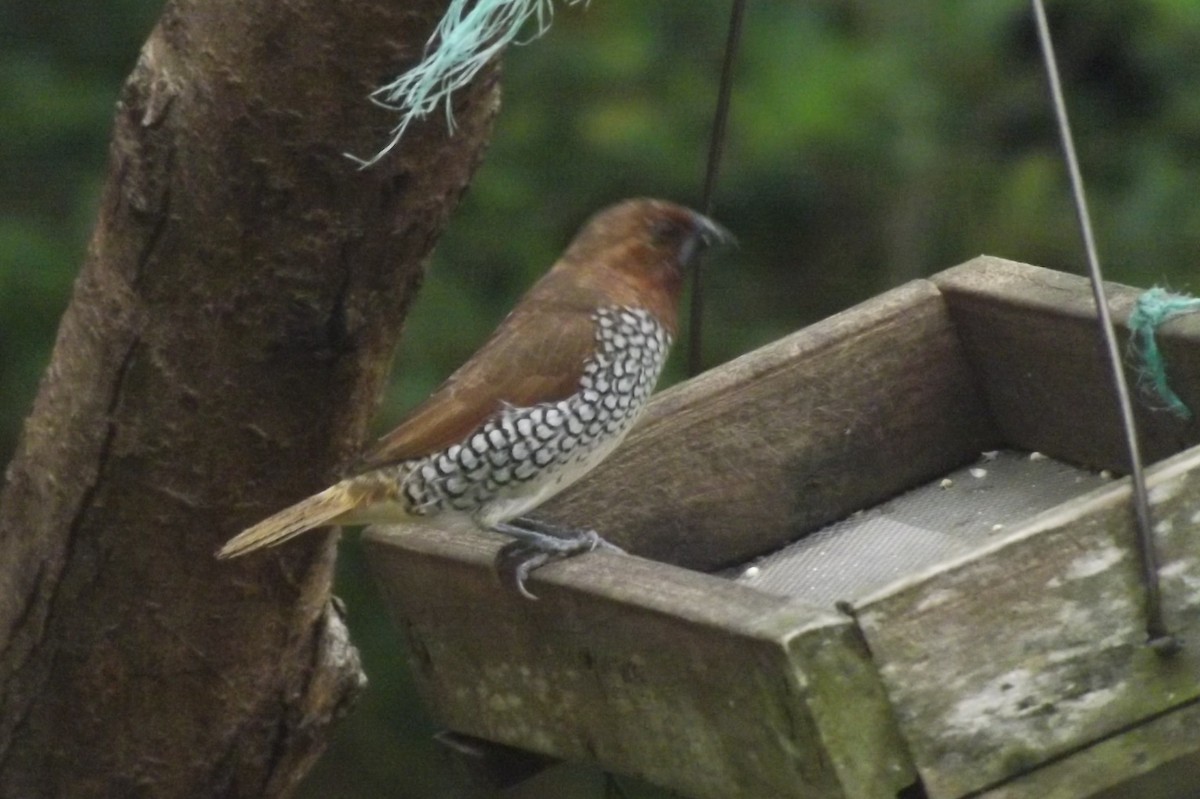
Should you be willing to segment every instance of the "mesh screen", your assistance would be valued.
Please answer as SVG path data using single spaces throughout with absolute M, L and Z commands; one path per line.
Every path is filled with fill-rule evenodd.
M 1040 513 L 1104 484 L 1111 478 L 1038 455 L 1010 450 L 984 454 L 979 462 L 826 527 L 775 552 L 725 572 L 726 576 L 764 591 L 795 597 L 826 607 L 840 600 L 853 601 L 899 578 L 968 551 Z

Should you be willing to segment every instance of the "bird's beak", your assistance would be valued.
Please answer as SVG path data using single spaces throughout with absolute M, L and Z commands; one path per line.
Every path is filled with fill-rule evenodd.
M 684 242 L 680 250 L 680 263 L 684 265 L 688 264 L 698 252 L 714 245 L 736 243 L 736 240 L 730 232 L 720 225 L 709 218 L 698 213 L 693 214 L 693 233 Z
M 736 244 L 736 239 L 727 229 L 705 216 L 696 213 L 696 224 L 697 234 L 705 246 L 711 246 L 719 244 Z

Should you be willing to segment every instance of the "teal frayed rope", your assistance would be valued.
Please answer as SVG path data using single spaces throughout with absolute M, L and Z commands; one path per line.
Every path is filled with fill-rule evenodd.
M 1132 335 L 1130 346 L 1136 365 L 1139 387 L 1164 405 L 1166 409 L 1183 419 L 1190 419 L 1193 413 L 1171 388 L 1167 378 L 1165 361 L 1157 342 L 1156 333 L 1159 327 L 1174 317 L 1200 311 L 1200 299 L 1170 292 L 1164 289 L 1156 287 L 1144 292 L 1138 297 L 1128 322 Z
M 373 92 L 370 99 L 377 104 L 401 115 L 388 144 L 370 159 L 362 159 L 346 154 L 363 167 L 372 166 L 395 147 L 413 121 L 424 118 L 440 104 L 444 104 L 448 128 L 453 132 L 454 122 L 451 101 L 454 92 L 470 83 L 480 70 L 512 43 L 525 44 L 543 35 L 549 28 L 554 9 L 554 0 L 451 0 L 446 12 L 428 41 L 421 62 L 394 81 Z M 516 41 L 520 31 L 531 20 L 536 20 L 536 31 L 524 41 Z M 571 7 L 589 0 L 560 0 Z

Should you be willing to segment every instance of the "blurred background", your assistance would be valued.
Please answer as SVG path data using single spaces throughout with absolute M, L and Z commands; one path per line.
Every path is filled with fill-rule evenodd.
M 1046 96 L 1046 84 L 1026 1 L 810 0 L 749 3 L 715 214 L 741 244 L 707 261 L 706 365 L 714 365 L 899 284 L 987 253 L 1080 273 L 1082 253 Z M 628 195 L 653 195 L 697 204 L 728 12 L 725 0 L 594 0 L 588 7 L 560 8 L 548 36 L 506 57 L 503 108 L 486 162 L 436 251 L 423 292 L 413 308 L 378 425 L 383 431 L 470 354 L 592 211 Z M 161 7 L 161 0 L 6 0 L 0 9 L 0 460 L 6 464 L 43 370 L 86 243 L 105 167 L 108 132 L 116 95 Z M 1066 1 L 1049 4 L 1102 257 L 1109 280 L 1196 293 L 1200 234 L 1200 3 L 1190 0 Z M 449 769 L 428 736 L 436 729 L 411 689 L 399 643 L 368 579 L 356 541 L 344 544 L 339 583 L 372 685 L 303 790 L 303 797 L 456 797 Z M 522 796 L 604 796 L 599 775 L 578 770 L 549 776 Z M 667 795 L 623 780 L 630 798 Z M 682 375 L 677 352 L 665 385 Z

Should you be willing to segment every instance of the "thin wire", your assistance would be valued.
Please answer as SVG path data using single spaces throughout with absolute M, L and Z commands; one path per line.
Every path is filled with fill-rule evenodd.
M 1130 463 L 1130 469 L 1146 606 L 1146 628 L 1149 645 L 1159 652 L 1172 653 L 1178 650 L 1180 644 L 1168 631 L 1164 622 L 1158 571 L 1158 558 L 1154 541 L 1149 501 L 1139 441 L 1129 389 L 1124 373 L 1119 349 L 1103 287 L 1103 280 L 1081 173 L 1075 149 L 1048 22 L 1042 0 L 1032 0 L 1041 48 L 1050 84 L 1051 96 L 1056 116 L 1087 260 L 1100 329 L 1107 353 L 1113 384 L 1120 409 Z
M 725 140 L 732 90 L 733 69 L 740 40 L 745 0 L 733 0 L 728 28 L 717 101 L 710 137 L 710 144 L 701 198 L 701 210 L 706 215 L 711 215 L 714 203 L 713 199 Z M 697 257 L 694 264 L 690 315 L 688 359 L 688 374 L 693 376 L 702 370 L 702 320 L 703 302 L 702 257 Z

